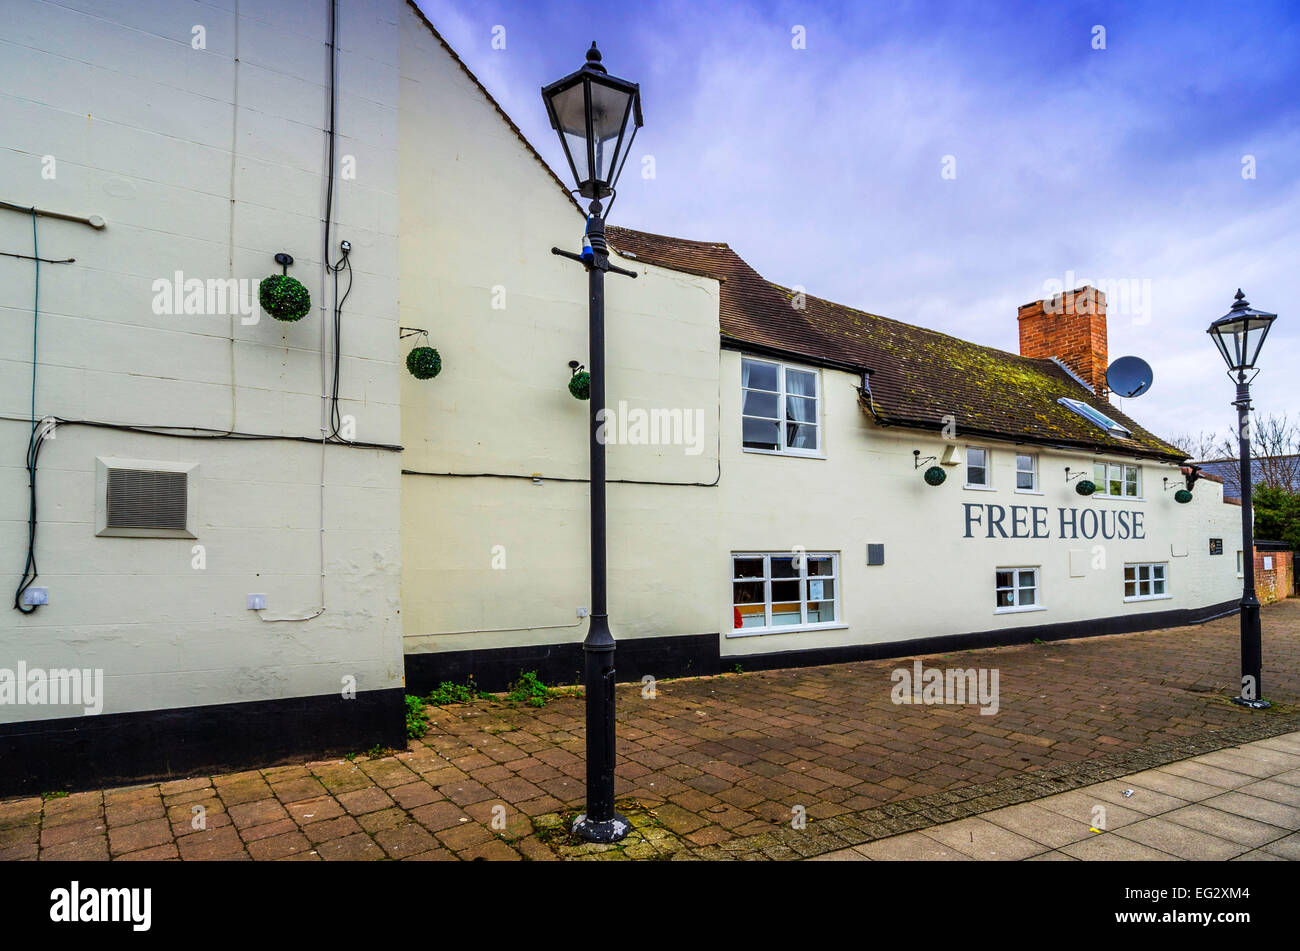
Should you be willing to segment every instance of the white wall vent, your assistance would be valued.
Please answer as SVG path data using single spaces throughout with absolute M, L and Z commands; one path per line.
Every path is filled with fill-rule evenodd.
M 96 494 L 97 532 L 98 536 L 195 538 L 195 486 L 196 464 L 101 458 L 97 462 Z

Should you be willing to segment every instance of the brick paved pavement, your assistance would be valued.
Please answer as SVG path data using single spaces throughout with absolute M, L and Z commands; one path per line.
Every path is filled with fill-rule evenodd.
M 495 700 L 432 709 L 430 734 L 397 755 L 316 762 L 40 799 L 0 800 L 0 859 L 333 859 L 786 858 L 814 855 L 1054 793 L 1233 744 L 1300 729 L 1300 601 L 1286 601 L 1264 610 L 1265 687 L 1279 707 L 1264 713 L 1247 712 L 1225 701 L 1236 690 L 1238 641 L 1236 617 L 1165 631 L 927 656 L 926 666 L 999 669 L 1000 710 L 983 717 L 975 706 L 893 705 L 889 673 L 907 659 L 660 682 L 651 700 L 635 684 L 619 688 L 619 797 L 638 831 L 617 850 L 574 846 L 562 830 L 583 799 L 582 700 L 564 696 L 539 709 Z M 806 828 L 790 827 L 797 806 L 806 810 Z

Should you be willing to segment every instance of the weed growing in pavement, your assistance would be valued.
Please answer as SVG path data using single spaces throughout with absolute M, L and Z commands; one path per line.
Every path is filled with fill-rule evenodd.
M 417 739 L 423 737 L 428 732 L 428 722 L 424 712 L 425 704 L 422 698 L 412 695 L 404 695 L 406 710 L 405 716 L 406 722 L 406 734 L 409 739 Z
M 535 671 L 521 672 L 519 678 L 510 685 L 510 690 L 505 699 L 509 701 L 520 702 L 525 702 L 534 707 L 543 707 L 553 696 L 553 692 L 539 678 Z
M 495 695 L 479 689 L 472 682 L 472 677 L 471 682 L 463 685 L 444 681 L 425 698 L 427 703 L 434 706 L 442 706 L 458 703 L 469 703 L 476 699 L 496 699 Z

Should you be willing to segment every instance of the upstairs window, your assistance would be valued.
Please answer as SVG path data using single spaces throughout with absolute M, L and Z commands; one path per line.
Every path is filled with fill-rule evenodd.
M 746 450 L 797 455 L 816 455 L 820 451 L 818 374 L 814 371 L 774 362 L 745 358 L 742 362 L 742 412 L 743 446 Z
M 1096 487 L 1096 494 L 1102 496 L 1126 498 L 1141 498 L 1140 468 L 1138 466 L 1099 462 L 1094 464 L 1094 480 Z
M 991 488 L 990 457 L 989 450 L 979 447 L 968 447 L 966 453 L 966 487 Z
M 1037 455 L 1031 454 L 1016 454 L 1016 489 L 1020 491 L 1038 491 L 1038 484 Z

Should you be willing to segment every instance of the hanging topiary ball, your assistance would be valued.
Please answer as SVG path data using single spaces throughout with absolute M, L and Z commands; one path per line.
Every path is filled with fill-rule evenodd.
M 418 380 L 431 380 L 442 371 L 442 358 L 433 347 L 412 347 L 411 352 L 406 355 L 406 369 Z
M 1174 497 L 1176 502 L 1180 504 L 1186 504 L 1191 502 L 1193 498 L 1192 492 L 1185 488 L 1177 490 Z
M 1091 496 L 1096 490 L 1096 485 L 1092 481 L 1084 479 L 1080 481 L 1076 484 L 1076 492 L 1082 496 Z
M 946 472 L 939 466 L 931 466 L 924 472 L 924 478 L 927 483 L 932 486 L 937 486 L 943 484 L 946 479 Z
M 259 301 L 263 310 L 275 319 L 288 322 L 298 321 L 309 312 L 311 305 L 310 294 L 301 282 L 287 275 L 273 275 L 261 280 L 259 287 Z
M 583 400 L 588 400 L 590 397 L 590 373 L 584 370 L 575 372 L 572 376 L 568 384 L 569 391 L 576 399 Z

